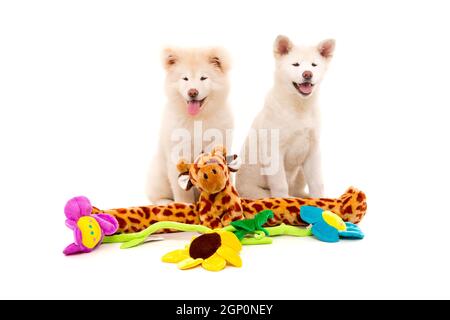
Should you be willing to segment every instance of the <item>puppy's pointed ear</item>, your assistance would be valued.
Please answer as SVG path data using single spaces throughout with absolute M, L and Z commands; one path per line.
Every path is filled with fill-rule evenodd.
M 335 49 L 335 40 L 333 39 L 328 39 L 319 43 L 318 47 L 317 47 L 319 52 L 324 58 L 328 59 L 332 57 Z
M 179 62 L 179 56 L 176 49 L 168 47 L 162 50 L 162 59 L 163 65 L 166 70 L 168 70 L 177 63 Z
M 218 145 L 214 147 L 211 153 L 213 155 L 219 155 L 225 158 L 226 158 L 227 150 L 226 152 L 226 147 L 222 145 Z
M 242 163 L 239 157 L 235 154 L 234 155 L 230 155 L 226 157 L 227 164 L 230 171 L 233 172 L 237 172 L 240 167 Z
M 293 45 L 289 38 L 288 37 L 283 35 L 279 35 L 275 40 L 274 45 L 274 54 L 276 58 L 280 57 L 289 53 L 292 49 Z
M 221 47 L 213 47 L 209 49 L 208 56 L 208 62 L 223 73 L 227 73 L 229 70 L 231 66 L 231 59 L 228 52 L 223 48 Z

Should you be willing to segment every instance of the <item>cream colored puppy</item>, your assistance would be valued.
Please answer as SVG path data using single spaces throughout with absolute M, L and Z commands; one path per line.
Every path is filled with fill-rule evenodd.
M 202 151 L 208 152 L 216 145 L 220 144 L 231 145 L 231 130 L 233 126 L 233 119 L 227 100 L 229 89 L 228 72 L 230 67 L 230 63 L 227 53 L 221 48 L 197 48 L 193 49 L 179 48 L 168 48 L 163 51 L 163 62 L 166 72 L 165 89 L 168 100 L 163 115 L 159 139 L 159 147 L 150 167 L 147 189 L 147 194 L 152 203 L 163 204 L 174 201 L 181 202 L 195 202 L 194 189 L 188 192 L 180 188 L 178 184 L 178 173 L 175 165 L 180 158 L 193 162 L 195 157 Z
M 309 196 L 314 197 L 322 196 L 324 187 L 322 179 L 319 142 L 320 130 L 319 111 L 317 101 L 320 85 L 332 57 L 335 46 L 335 40 L 326 40 L 315 46 L 295 46 L 287 36 L 277 36 L 274 45 L 275 66 L 274 84 L 266 98 L 264 107 L 257 116 L 252 125 L 252 137 L 258 137 L 257 148 L 252 148 L 256 140 L 248 136 L 243 151 L 244 163 L 237 174 L 236 180 L 237 188 L 241 196 L 251 198 L 278 197 L 303 197 L 308 195 L 304 189 L 307 184 Z M 272 132 L 279 132 L 279 140 L 275 134 L 271 140 L 277 139 L 279 143 L 277 150 L 271 150 L 276 153 L 268 156 L 273 142 L 263 141 L 260 134 L 262 128 Z M 255 152 L 257 157 L 256 163 L 252 163 L 251 158 L 255 159 Z

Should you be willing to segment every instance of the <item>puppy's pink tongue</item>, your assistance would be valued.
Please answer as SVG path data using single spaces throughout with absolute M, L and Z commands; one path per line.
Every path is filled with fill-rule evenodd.
M 309 83 L 303 83 L 299 85 L 299 90 L 304 94 L 310 94 L 312 91 L 312 85 Z
M 193 100 L 188 102 L 188 113 L 193 116 L 197 115 L 199 113 L 200 109 L 200 101 L 196 100 Z

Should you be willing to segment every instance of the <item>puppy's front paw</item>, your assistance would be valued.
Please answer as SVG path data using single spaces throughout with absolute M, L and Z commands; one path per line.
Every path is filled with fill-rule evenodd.
M 309 187 L 309 196 L 312 198 L 319 198 L 324 196 L 324 185 L 322 184 L 318 185 L 312 186 Z
M 276 198 L 288 198 L 290 197 L 288 193 L 289 192 L 278 191 L 274 190 L 272 191 L 271 189 L 271 197 Z
M 158 205 L 167 205 L 172 203 L 175 201 L 172 199 L 159 199 L 153 202 L 155 203 L 153 204 Z

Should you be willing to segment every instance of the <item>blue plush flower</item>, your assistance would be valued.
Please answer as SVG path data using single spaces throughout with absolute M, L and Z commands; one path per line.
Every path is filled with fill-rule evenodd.
M 358 226 L 349 222 L 345 222 L 337 215 L 330 211 L 325 211 L 317 207 L 309 206 L 302 206 L 300 209 L 300 218 L 304 221 L 312 225 L 311 231 L 314 236 L 320 240 L 326 242 L 338 242 L 340 238 L 355 239 L 363 239 L 364 235 Z

